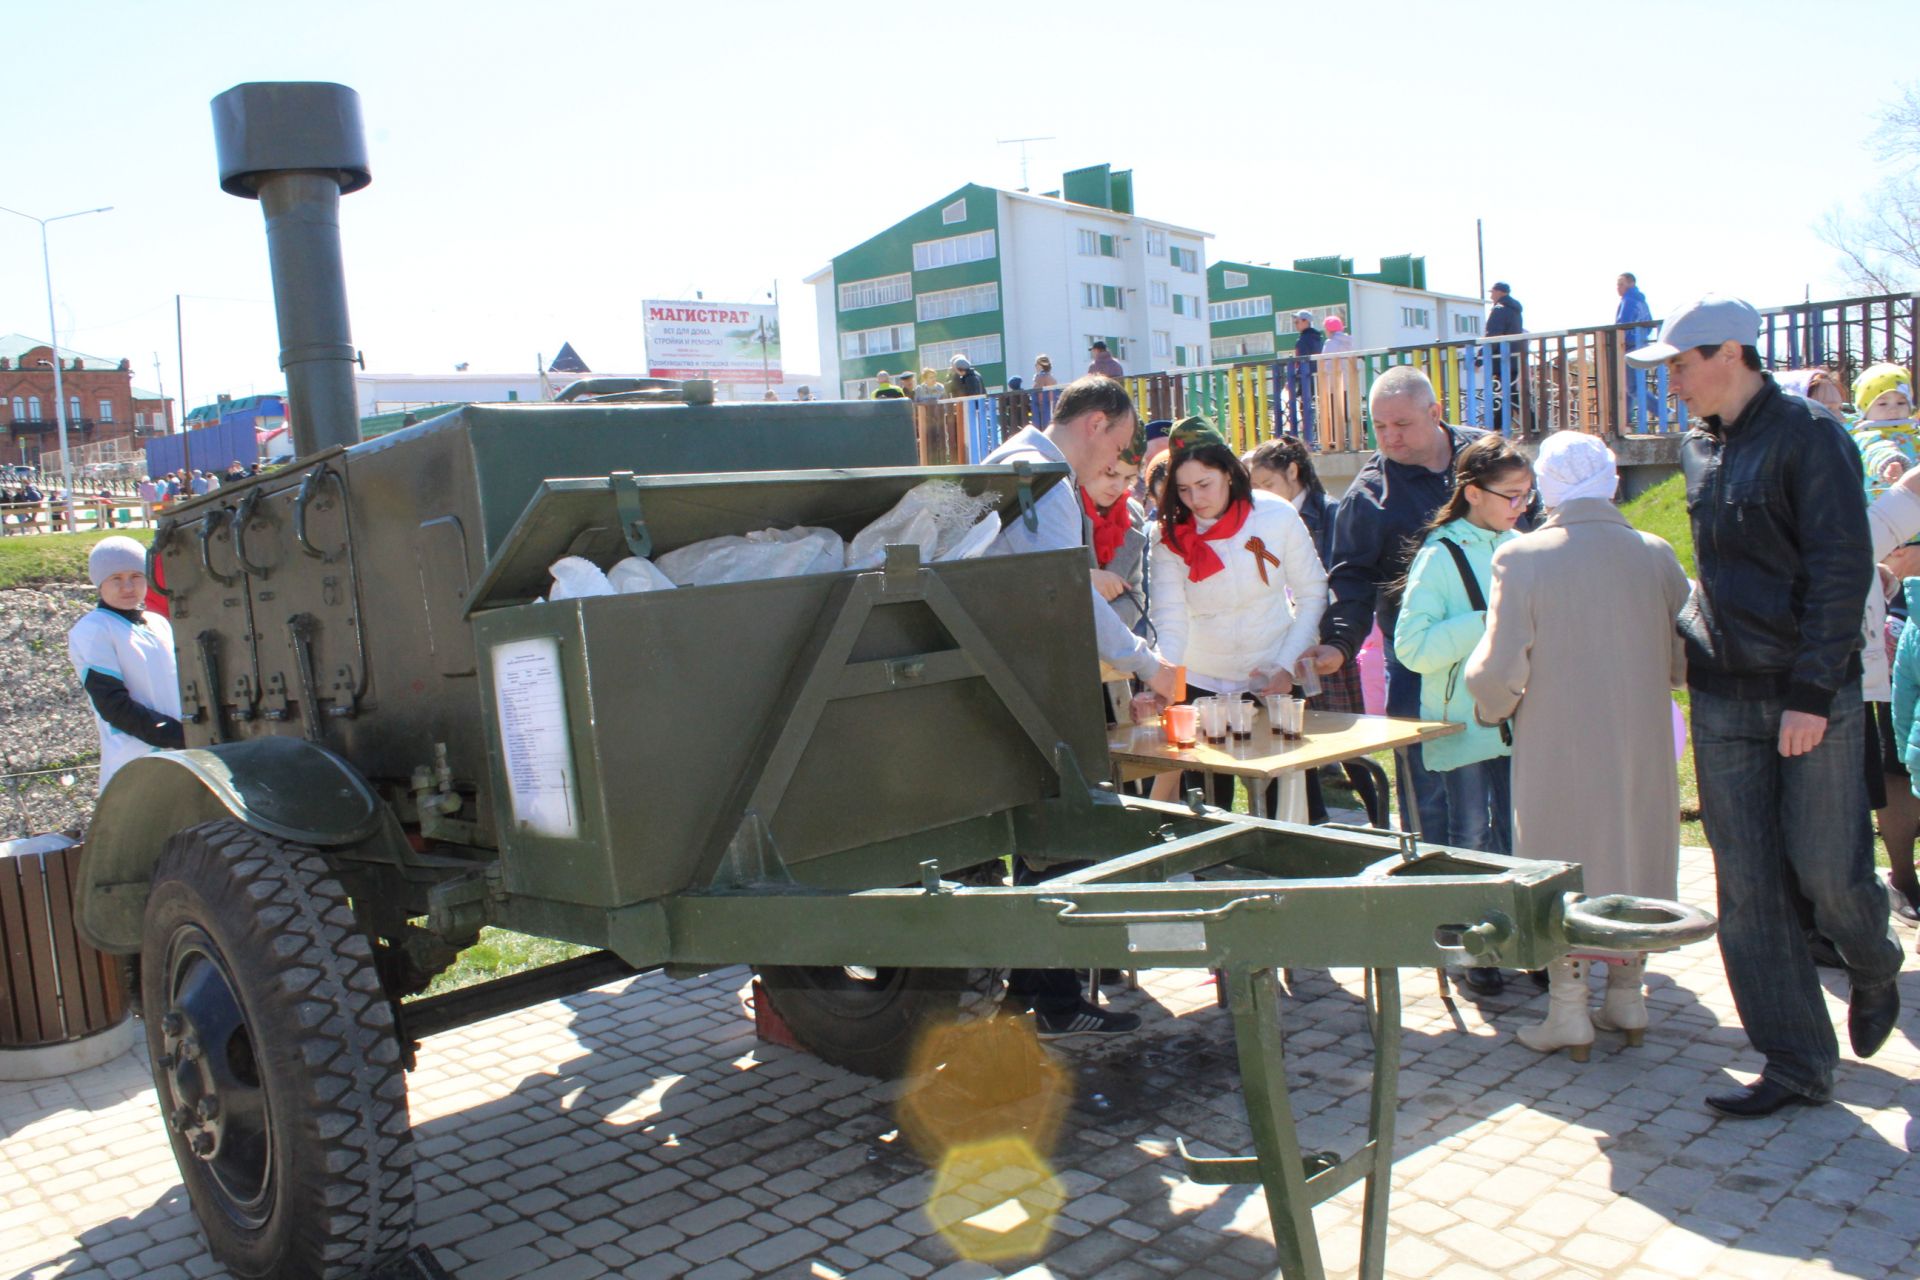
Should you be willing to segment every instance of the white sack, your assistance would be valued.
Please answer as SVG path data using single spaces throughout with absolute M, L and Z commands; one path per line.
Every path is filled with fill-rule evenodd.
M 691 544 L 657 558 L 657 568 L 677 586 L 700 586 L 841 571 L 845 566 L 846 542 L 831 529 L 801 527 L 792 529 L 766 529 L 743 535 L 729 535 Z
M 883 564 L 886 545 L 918 544 L 923 564 L 950 558 L 971 535 L 977 535 L 981 518 L 999 504 L 997 494 L 970 495 L 957 483 L 946 480 L 929 480 L 908 491 L 889 512 L 856 534 L 847 547 L 846 567 L 867 570 Z

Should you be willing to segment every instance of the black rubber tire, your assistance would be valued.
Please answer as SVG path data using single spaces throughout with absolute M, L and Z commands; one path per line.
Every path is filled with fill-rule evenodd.
M 346 893 L 319 852 L 224 821 L 196 826 L 171 836 L 156 869 L 145 917 L 141 962 L 144 1017 L 159 1101 L 189 1198 L 215 1258 L 243 1280 L 347 1280 L 364 1274 L 407 1250 L 414 1218 L 413 1158 L 401 1056 L 390 1005 L 376 977 L 371 943 L 356 921 Z M 231 1125 L 213 1142 L 212 1123 L 189 1116 L 206 1093 L 218 1097 L 223 1081 L 231 1093 L 214 1111 Z M 194 1154 L 196 1140 L 214 1146 L 207 1158 Z
M 757 970 L 768 999 L 799 1043 L 823 1061 L 866 1075 L 887 1079 L 899 1078 L 908 1072 L 913 1050 L 925 1029 L 938 1024 L 968 1021 L 993 1015 L 1005 993 L 1006 969 L 878 969 L 870 980 L 838 967 L 769 967 Z

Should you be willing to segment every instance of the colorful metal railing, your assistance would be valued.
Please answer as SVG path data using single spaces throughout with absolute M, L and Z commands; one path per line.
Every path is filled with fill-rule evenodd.
M 1278 434 L 1298 434 L 1320 452 L 1365 452 L 1374 447 L 1366 400 L 1375 380 L 1395 365 L 1414 365 L 1432 380 L 1448 421 L 1532 437 L 1563 429 L 1609 436 L 1678 434 L 1689 429 L 1686 407 L 1671 394 L 1666 369 L 1637 370 L 1626 363 L 1627 353 L 1651 340 L 1658 325 L 1599 326 L 1481 339 L 1363 350 L 1123 378 L 1143 419 L 1176 419 L 1196 413 L 1211 417 L 1240 451 Z M 1896 294 L 1764 308 L 1758 349 L 1769 370 L 1821 367 L 1836 373 L 1846 388 L 1867 364 L 1890 361 L 1914 368 L 1920 335 L 1920 295 Z M 941 463 L 977 462 L 1002 440 L 1030 422 L 1045 427 L 1058 394 L 1059 388 L 1002 393 L 915 406 L 923 459 Z

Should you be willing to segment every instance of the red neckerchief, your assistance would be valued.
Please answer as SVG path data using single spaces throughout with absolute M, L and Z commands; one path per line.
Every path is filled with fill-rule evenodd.
M 1104 569 L 1110 564 L 1132 527 L 1128 503 L 1124 495 L 1110 506 L 1106 513 L 1102 514 L 1087 491 L 1081 487 L 1080 492 L 1083 505 L 1091 522 L 1093 547 L 1098 566 Z
M 1252 504 L 1244 499 L 1232 503 L 1218 520 L 1204 533 L 1196 533 L 1194 523 L 1184 521 L 1166 529 L 1165 542 L 1188 566 L 1190 581 L 1202 581 L 1220 571 L 1224 566 L 1218 554 L 1207 543 L 1231 538 L 1241 530 L 1251 513 Z

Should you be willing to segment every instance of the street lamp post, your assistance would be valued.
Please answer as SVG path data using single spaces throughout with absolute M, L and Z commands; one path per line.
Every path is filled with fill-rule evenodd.
M 68 442 L 68 425 L 60 356 L 58 345 L 47 233 L 48 223 L 112 210 L 112 205 L 42 218 L 0 205 L 0 210 L 39 224 L 41 232 L 43 263 L 49 314 L 49 337 L 54 375 L 54 397 L 61 463 L 62 485 L 66 495 L 66 506 L 69 528 L 73 527 L 73 483 Z

